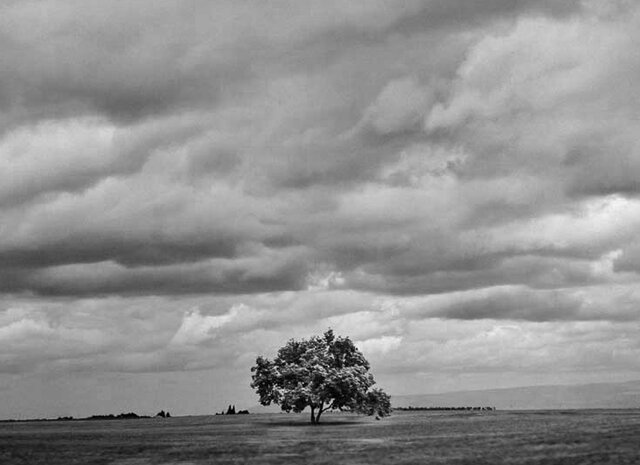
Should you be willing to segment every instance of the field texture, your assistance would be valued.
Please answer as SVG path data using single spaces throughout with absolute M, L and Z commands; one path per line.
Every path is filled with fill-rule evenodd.
M 307 415 L 265 414 L 256 415 L 183 417 L 163 419 L 56 422 L 0 423 L 0 464 L 98 464 L 121 465 L 178 464 L 238 464 L 242 463 L 283 464 L 555 464 L 640 464 L 640 410 L 622 411 L 594 410 L 590 411 L 466 412 L 397 412 L 390 418 L 378 421 L 371 418 L 337 414 L 324 417 L 324 425 L 307 425 Z

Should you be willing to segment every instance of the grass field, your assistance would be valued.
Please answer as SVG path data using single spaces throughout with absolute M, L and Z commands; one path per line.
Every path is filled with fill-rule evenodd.
M 232 416 L 210 416 L 131 420 L 0 423 L 0 464 L 107 464 L 112 465 L 261 463 L 266 464 L 412 464 L 640 464 L 640 410 L 593 410 L 589 411 L 399 412 L 384 420 L 340 414 L 326 414 L 323 425 L 307 425 L 307 415 L 267 414 Z

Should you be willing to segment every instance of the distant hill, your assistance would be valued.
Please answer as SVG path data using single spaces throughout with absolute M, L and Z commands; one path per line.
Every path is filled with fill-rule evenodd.
M 537 386 L 471 391 L 464 391 L 434 394 L 392 396 L 392 403 L 394 407 L 477 406 L 494 406 L 499 409 L 571 409 L 594 408 L 640 408 L 640 380 L 621 383 L 604 383 L 577 385 L 561 385 Z

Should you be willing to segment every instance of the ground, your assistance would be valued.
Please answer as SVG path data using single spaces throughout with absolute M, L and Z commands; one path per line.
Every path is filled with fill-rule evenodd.
M 314 426 L 307 423 L 309 415 L 268 414 L 233 416 L 209 416 L 100 421 L 0 423 L 0 464 L 66 464 L 134 465 L 205 464 L 410 464 L 640 464 L 640 410 L 583 410 L 579 411 L 415 412 L 397 412 L 384 420 L 340 414 L 327 414 L 323 424 Z

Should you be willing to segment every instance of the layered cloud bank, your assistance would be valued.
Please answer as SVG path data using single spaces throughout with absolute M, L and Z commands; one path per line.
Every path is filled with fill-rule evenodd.
M 568 381 L 639 377 L 640 231 L 640 101 L 640 58 L 635 51 L 640 29 L 640 11 L 633 1 L 506 1 L 312 2 L 115 1 L 5 1 L 0 10 L 0 372 L 14 375 L 1 389 L 16 393 L 22 379 L 36 375 L 42 384 L 62 373 L 83 373 L 89 378 L 108 373 L 166 373 L 207 370 L 244 382 L 255 354 L 272 352 L 289 337 L 305 336 L 330 326 L 358 341 L 386 386 L 403 393 L 458 387 L 495 387 L 506 379 L 513 383 L 559 378 Z

